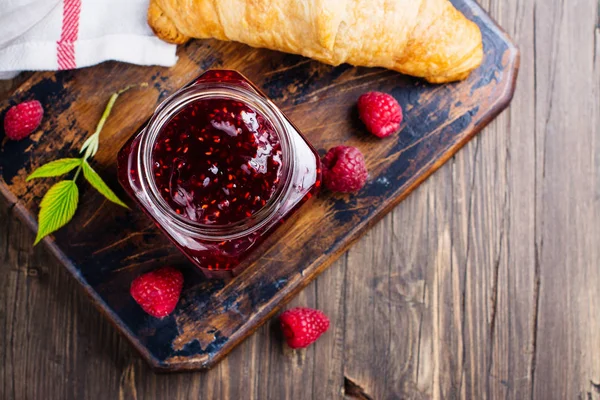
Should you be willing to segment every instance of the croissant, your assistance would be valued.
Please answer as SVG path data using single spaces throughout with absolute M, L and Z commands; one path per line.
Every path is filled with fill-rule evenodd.
M 192 38 L 211 38 L 241 42 L 249 45 L 303 55 L 331 65 L 348 63 L 359 66 L 378 66 L 398 71 L 405 74 L 424 78 L 431 83 L 441 83 L 464 79 L 481 64 L 483 57 L 482 35 L 477 25 L 456 10 L 448 0 L 150 0 L 147 21 L 159 38 L 172 43 L 181 44 Z

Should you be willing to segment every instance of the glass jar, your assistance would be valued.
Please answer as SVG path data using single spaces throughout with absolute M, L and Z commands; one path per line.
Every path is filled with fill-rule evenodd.
M 162 102 L 151 117 L 122 148 L 118 156 L 119 182 L 142 209 L 183 253 L 209 278 L 227 278 L 238 274 L 257 259 L 274 240 L 273 232 L 295 215 L 298 209 L 316 194 L 321 182 L 321 168 L 318 154 L 282 112 L 259 90 L 243 76 L 235 71 L 213 70 L 206 72 Z

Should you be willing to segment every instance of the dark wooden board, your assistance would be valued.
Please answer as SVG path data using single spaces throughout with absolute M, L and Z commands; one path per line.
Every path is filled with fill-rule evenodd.
M 346 66 L 331 67 L 301 57 L 216 41 L 193 41 L 179 50 L 180 62 L 171 69 L 141 67 L 110 63 L 77 71 L 33 74 L 0 109 L 0 120 L 10 105 L 35 97 L 44 104 L 46 116 L 38 132 L 22 142 L 10 142 L 0 133 L 0 190 L 23 220 L 35 230 L 38 203 L 53 180 L 25 183 L 26 176 L 36 167 L 55 158 L 73 156 L 95 126 L 111 93 L 133 83 L 148 82 L 151 86 L 123 94 L 104 129 L 100 149 L 93 162 L 97 169 L 122 198 L 126 197 L 116 182 L 116 152 L 163 98 L 209 67 L 239 69 L 270 96 L 323 154 L 329 147 L 342 143 L 358 146 L 366 155 L 371 180 L 358 195 L 333 195 L 324 191 L 294 224 L 280 231 L 281 240 L 243 274 L 229 282 L 204 280 L 138 209 L 128 211 L 112 205 L 85 184 L 80 184 L 81 204 L 72 223 L 44 242 L 90 295 L 94 303 L 156 369 L 170 371 L 211 367 L 319 274 L 373 224 L 382 217 L 506 107 L 512 98 L 519 60 L 517 48 L 476 3 L 469 0 L 455 0 L 455 5 L 483 29 L 486 62 L 466 82 L 437 86 L 390 71 Z M 129 284 L 139 274 L 165 264 L 177 265 L 185 273 L 185 288 L 175 314 L 161 321 L 145 315 L 128 295 Z M 368 136 L 356 116 L 355 103 L 358 96 L 369 89 L 392 93 L 406 110 L 401 134 L 385 141 Z

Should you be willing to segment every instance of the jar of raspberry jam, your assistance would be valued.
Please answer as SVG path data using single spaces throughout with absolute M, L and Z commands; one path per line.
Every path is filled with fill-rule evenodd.
M 282 112 L 259 90 L 243 76 L 235 71 L 210 70 L 169 97 L 158 107 L 153 115 L 123 147 L 118 156 L 119 179 L 124 188 L 174 244 L 209 278 L 227 278 L 238 274 L 257 259 L 274 240 L 273 233 L 280 225 L 291 223 L 290 219 L 318 190 L 321 180 L 321 170 L 318 154 Z

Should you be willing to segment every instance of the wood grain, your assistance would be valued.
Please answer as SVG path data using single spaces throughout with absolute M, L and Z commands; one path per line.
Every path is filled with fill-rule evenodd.
M 600 117 L 598 25 L 598 2 L 593 0 L 579 2 L 579 7 L 571 7 L 563 4 L 550 8 L 537 8 L 535 18 L 547 22 L 536 29 L 535 38 L 539 50 L 536 54 L 537 75 L 535 121 L 536 155 L 536 179 L 535 183 L 536 227 L 535 245 L 539 285 L 533 393 L 538 397 L 587 398 L 600 395 L 592 385 L 600 376 L 600 359 L 586 350 L 600 347 L 598 310 L 600 306 L 600 293 L 590 282 L 600 282 L 600 168 Z M 572 379 L 566 379 L 558 372 L 567 364 L 572 370 Z M 554 377 L 551 381 L 540 380 L 540 376 Z M 569 43 L 577 43 L 576 48 Z
M 489 0 L 480 2 L 520 45 L 522 59 L 517 91 L 511 107 L 387 216 L 289 304 L 324 308 L 333 320 L 332 330 L 306 352 L 286 352 L 272 326 L 266 324 L 209 372 L 155 375 L 78 290 L 74 279 L 42 249 L 31 250 L 32 233 L 8 211 L 7 205 L 0 205 L 0 330 L 0 399 L 152 399 L 179 398 L 202 399 L 396 399 L 400 398 L 471 399 L 600 399 L 600 374 L 596 355 L 600 344 L 598 305 L 598 231 L 600 150 L 600 18 L 595 20 L 599 7 L 592 1 Z M 367 259 L 378 280 L 357 282 Z M 378 358 L 373 352 L 383 348 L 391 350 Z M 376 323 L 369 336 L 365 321 Z M 40 268 L 40 275 L 26 273 L 32 267 Z M 356 333 L 348 332 L 347 327 L 360 327 Z

